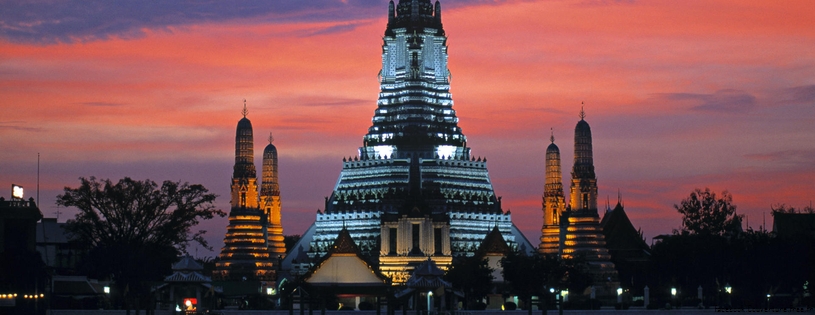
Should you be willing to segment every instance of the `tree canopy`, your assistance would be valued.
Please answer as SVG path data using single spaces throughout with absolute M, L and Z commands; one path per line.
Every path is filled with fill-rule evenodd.
M 512 252 L 501 260 L 504 280 L 509 283 L 509 291 L 517 295 L 520 299 L 529 303 L 534 295 L 542 296 L 541 302 L 545 303 L 552 298 L 547 288 L 554 288 L 558 292 L 564 289 L 574 292 L 581 292 L 592 284 L 592 279 L 586 268 L 585 262 L 579 259 L 560 259 L 555 255 L 534 255 L 528 256 L 518 252 Z
M 90 249 L 83 265 L 90 275 L 101 278 L 112 277 L 118 287 L 117 294 L 124 298 L 127 290 L 135 297 L 144 296 L 147 289 L 145 281 L 159 280 L 170 271 L 170 265 L 174 262 L 180 251 L 185 251 L 187 246 L 192 242 L 208 247 L 207 243 L 203 238 L 205 231 L 200 230 L 193 233 L 191 229 L 202 220 L 211 219 L 217 215 L 222 217 L 227 214 L 212 205 L 216 197 L 201 185 L 167 181 L 160 185 L 150 180 L 139 181 L 126 177 L 114 183 L 108 179 L 100 180 L 92 177 L 80 179 L 80 185 L 76 188 L 64 187 L 64 193 L 57 197 L 57 205 L 77 208 L 80 212 L 72 219 L 68 220 L 65 227 L 73 240 Z
M 673 205 L 677 211 L 682 214 L 682 231 L 692 234 L 722 235 L 726 232 L 732 232 L 740 229 L 742 215 L 736 215 L 736 207 L 732 202 L 732 195 L 725 191 L 723 191 L 719 199 L 708 187 L 703 190 L 698 188 L 691 192 L 689 197 L 682 200 L 679 205 Z
M 492 288 L 493 275 L 492 274 L 493 270 L 489 267 L 487 259 L 476 256 L 471 257 L 455 257 L 451 266 L 444 276 L 445 279 L 451 283 L 453 287 L 463 292 L 465 301 L 464 305 L 466 309 L 475 309 L 475 304 L 471 304 L 471 302 L 479 301 L 483 298 L 487 296 Z

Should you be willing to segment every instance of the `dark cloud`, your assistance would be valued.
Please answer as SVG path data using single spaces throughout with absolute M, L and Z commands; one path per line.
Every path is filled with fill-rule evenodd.
M 387 2 L 383 0 L 370 1 L 352 0 L 343 2 L 335 0 L 282 1 L 248 0 L 226 1 L 192 1 L 186 0 L 164 1 L 109 1 L 105 0 L 41 1 L 22 1 L 9 1 L 0 12 L 0 34 L 9 40 L 19 42 L 52 43 L 103 40 L 111 37 L 132 38 L 143 36 L 145 29 L 168 30 L 172 27 L 202 23 L 241 20 L 269 23 L 288 21 L 338 21 L 374 17 L 378 13 L 386 12 Z
M 27 125 L 30 123 L 23 121 L 0 121 L 0 130 L 12 130 L 21 131 L 34 132 L 38 132 L 42 131 L 42 128 L 38 127 L 31 126 Z
M 160 30 L 171 31 L 175 27 L 204 23 L 242 20 L 246 23 L 267 23 L 332 21 L 337 22 L 384 17 L 387 11 L 387 0 L 333 0 L 277 1 L 258 0 L 208 1 L 177 0 L 161 1 L 134 0 L 130 1 L 89 0 L 11 0 L 5 2 L 0 13 L 0 37 L 13 42 L 48 44 L 80 42 L 103 40 L 113 37 L 129 39 L 144 36 L 146 30 Z M 503 2 L 494 0 L 443 1 L 446 8 L 483 3 L 491 4 Z M 312 35 L 351 30 L 359 24 L 350 23 L 338 25 L 317 32 Z
M 362 25 L 369 24 L 367 23 L 346 23 L 342 24 L 339 24 L 312 31 L 303 34 L 301 37 L 307 37 L 311 36 L 320 35 L 334 34 L 352 31 L 358 27 Z
M 678 93 L 659 94 L 658 97 L 670 101 L 690 101 L 696 105 L 690 109 L 700 111 L 725 112 L 731 113 L 747 112 L 756 106 L 756 97 L 741 90 L 726 89 L 720 90 L 712 94 Z
M 336 107 L 357 106 L 363 106 L 375 104 L 375 101 L 364 99 L 336 98 L 302 98 L 295 102 L 299 105 L 306 106 Z
M 782 93 L 784 103 L 807 103 L 811 104 L 815 103 L 815 85 L 808 85 L 806 86 L 801 86 L 785 89 Z
M 789 164 L 805 166 L 810 166 L 815 165 L 815 150 L 785 150 L 781 151 L 776 151 L 772 152 L 746 155 L 744 157 L 750 160 L 780 164 Z

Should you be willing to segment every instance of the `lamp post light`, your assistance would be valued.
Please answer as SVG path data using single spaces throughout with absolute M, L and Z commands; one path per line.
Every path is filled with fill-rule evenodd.
M 770 301 L 771 295 L 769 292 L 767 295 L 766 293 L 767 301 L 767 309 L 771 308 L 770 307 Z
M 673 302 L 676 303 L 677 288 L 673 287 L 671 289 L 671 297 Z
M 622 297 L 623 289 L 619 287 L 616 289 L 617 295 L 617 303 L 622 304 Z
M 725 291 L 727 296 L 727 306 L 728 308 L 731 307 L 731 301 L 732 287 L 728 284 L 730 283 L 726 283 L 725 287 Z
M 427 310 L 429 315 L 431 311 L 431 301 L 433 294 L 433 292 L 432 291 L 428 291 L 427 296 Z

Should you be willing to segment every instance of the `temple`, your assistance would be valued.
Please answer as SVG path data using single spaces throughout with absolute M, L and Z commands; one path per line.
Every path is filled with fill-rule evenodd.
M 553 133 L 550 137 L 551 144 L 547 148 L 546 152 L 545 173 L 545 182 L 542 206 L 543 210 L 543 226 L 541 232 L 540 244 L 538 250 L 540 254 L 560 254 L 560 219 L 564 212 L 566 205 L 563 191 L 560 154 L 558 146 L 554 144 L 555 139 Z
M 554 136 L 550 138 L 552 142 L 546 150 L 546 182 L 543 198 L 543 223 L 541 241 L 537 251 L 542 254 L 555 254 L 565 259 L 578 259 L 585 262 L 597 285 L 603 294 L 613 291 L 619 283 L 618 275 L 606 245 L 604 232 L 598 212 L 597 203 L 598 189 L 593 160 L 591 128 L 585 120 L 585 113 L 581 108 L 580 119 L 575 128 L 574 145 L 574 162 L 571 174 L 570 193 L 570 201 L 568 205 L 563 204 L 563 187 L 561 181 L 560 155 L 558 147 L 554 143 Z
M 270 143 L 264 151 L 263 174 L 262 188 L 259 195 L 256 169 L 254 163 L 253 132 L 251 121 L 247 117 L 248 111 L 244 101 L 243 117 L 238 123 L 236 131 L 235 152 L 235 160 L 231 185 L 231 195 L 229 221 L 223 247 L 219 256 L 213 276 L 214 280 L 232 280 L 236 281 L 255 280 L 263 281 L 276 279 L 275 265 L 285 252 L 285 247 L 282 243 L 283 237 L 280 222 L 280 203 L 277 179 L 277 152 L 275 147 Z
M 269 144 L 265 147 L 263 155 L 262 174 L 262 181 L 260 193 L 260 206 L 268 219 L 267 226 L 267 239 L 269 251 L 273 258 L 278 260 L 285 256 L 286 252 L 284 241 L 283 230 L 281 220 L 281 210 L 280 193 L 278 175 L 278 156 L 276 147 L 273 144 L 274 139 L 271 133 L 268 140 Z
M 450 73 L 447 67 L 447 39 L 441 22 L 441 5 L 427 0 L 403 0 L 396 6 L 392 0 L 389 5 L 388 22 L 382 44 L 382 68 L 379 74 L 380 92 L 373 118 L 356 156 L 343 159 L 340 176 L 330 196 L 326 198 L 324 210 L 317 213 L 316 220 L 293 250 L 307 253 L 309 258 L 315 260 L 326 254 L 343 228 L 347 229 L 362 253 L 378 263 L 382 272 L 397 284 L 406 282 L 413 268 L 429 258 L 445 270 L 456 255 L 473 256 L 487 233 L 496 227 L 511 248 L 526 252 L 535 250 L 511 221 L 511 213 L 502 209 L 500 197 L 496 196 L 487 169 L 486 158 L 472 156 L 454 109 L 450 88 Z M 283 261 L 283 269 L 302 262 L 302 258 L 295 263 L 293 257 Z

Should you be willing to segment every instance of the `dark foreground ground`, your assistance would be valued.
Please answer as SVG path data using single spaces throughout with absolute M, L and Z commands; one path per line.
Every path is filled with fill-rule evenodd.
M 616 310 L 612 308 L 598 310 L 565 310 L 562 314 L 602 314 L 606 315 L 623 314 L 650 315 L 674 315 L 697 314 L 753 313 L 758 314 L 815 314 L 815 309 L 731 309 L 727 310 L 723 309 L 693 309 L 651 310 L 633 308 L 628 310 Z M 97 311 L 89 310 L 53 310 L 49 312 L 52 315 L 78 315 L 82 314 L 99 315 L 124 315 L 126 311 L 116 310 L 101 310 Z M 509 311 L 487 310 L 485 311 L 461 311 L 454 314 L 446 313 L 431 313 L 431 315 L 527 315 L 528 311 Z M 281 311 L 222 310 L 211 314 L 234 315 L 289 315 L 288 311 Z M 376 315 L 376 311 L 327 311 L 325 315 Z M 168 311 L 156 311 L 155 315 L 171 315 L 179 314 Z M 320 311 L 315 311 L 311 314 L 305 310 L 304 315 L 320 315 Z M 545 315 L 558 315 L 558 312 L 549 310 Z M 409 311 L 407 315 L 417 315 L 416 311 Z M 544 315 L 539 311 L 534 311 L 532 315 Z M 300 315 L 299 309 L 293 315 Z M 395 315 L 402 315 L 401 310 Z M 132 310 L 131 315 L 136 314 Z M 420 315 L 426 315 L 423 311 Z M 380 314 L 384 315 L 387 313 L 383 312 Z

